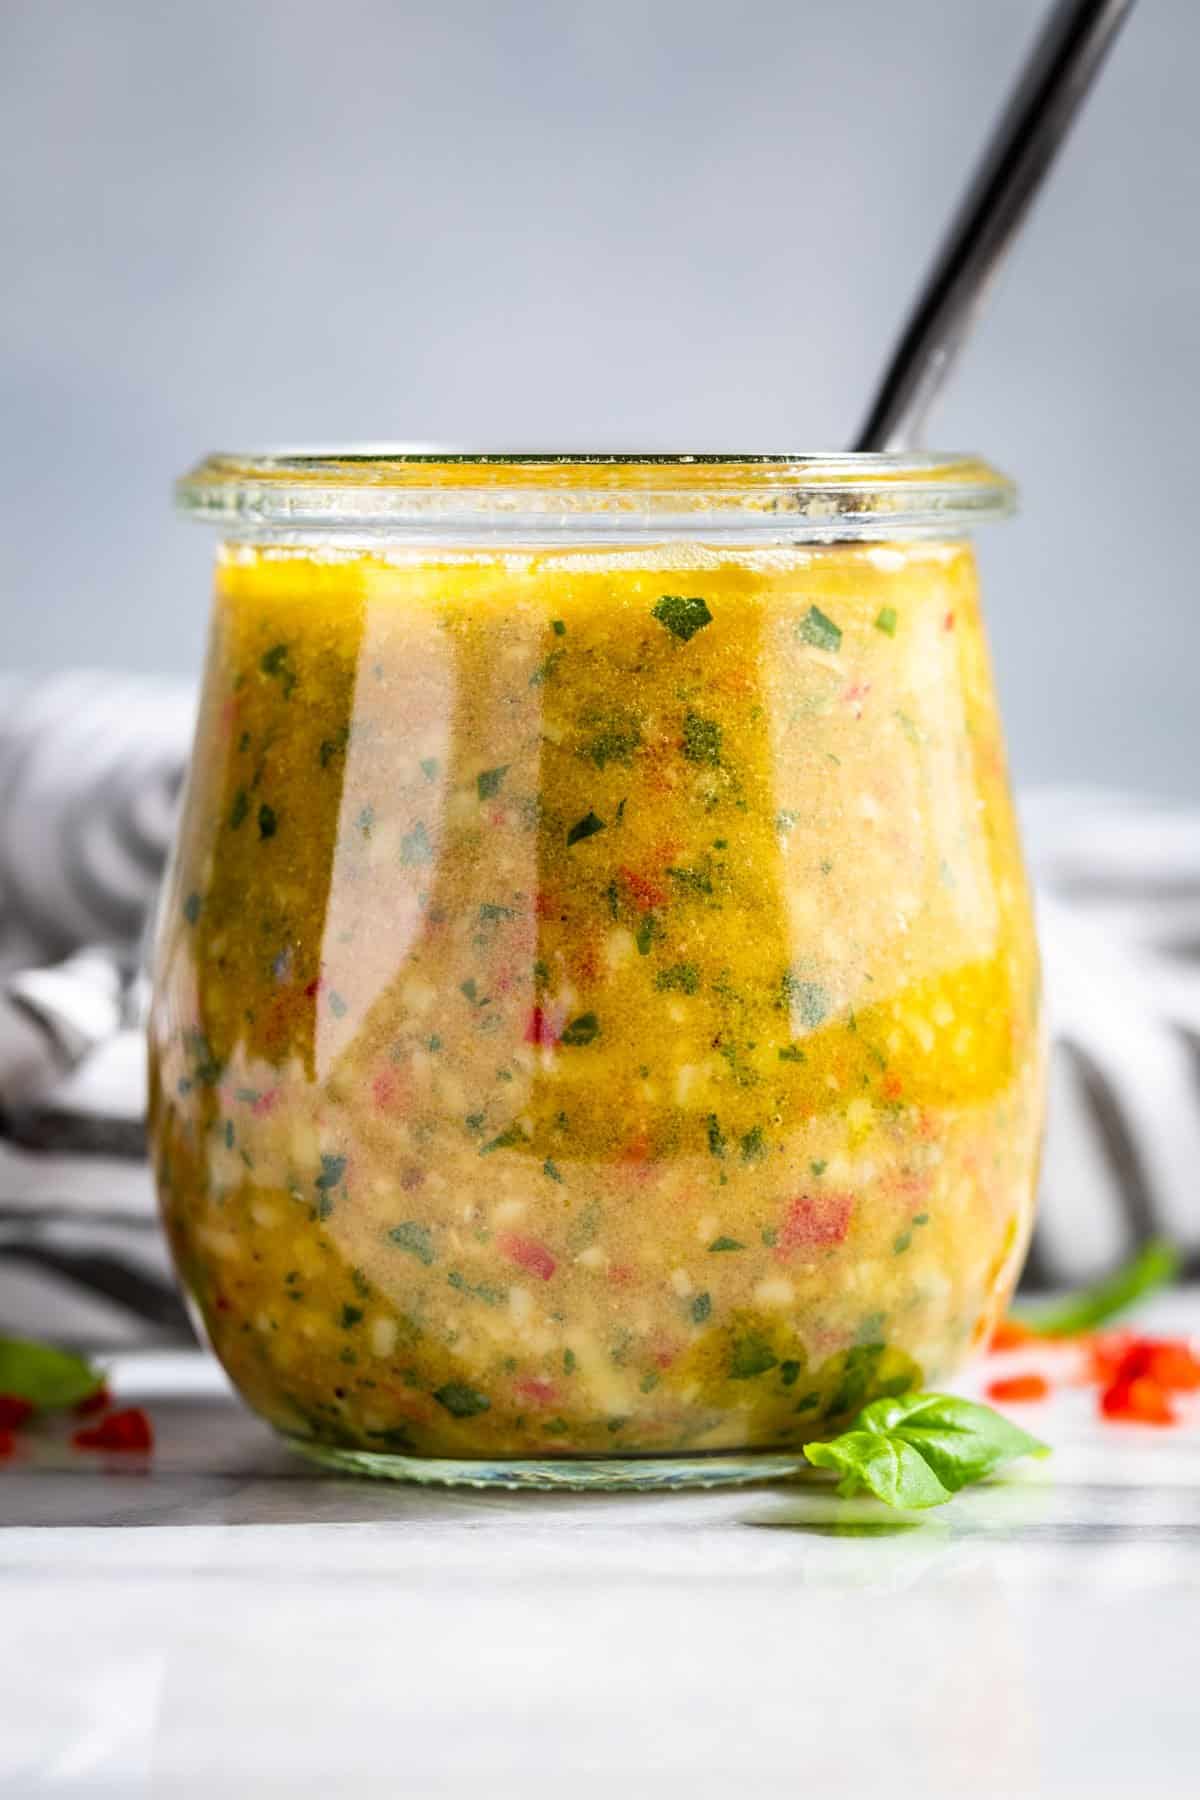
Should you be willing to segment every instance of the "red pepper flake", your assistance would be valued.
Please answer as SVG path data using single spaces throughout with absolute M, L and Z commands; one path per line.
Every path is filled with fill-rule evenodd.
M 995 1327 L 991 1337 L 989 1347 L 992 1352 L 999 1352 L 1022 1347 L 1037 1339 L 1037 1334 L 1015 1318 L 1007 1317 L 1000 1320 Z
M 611 1264 L 607 1271 L 607 1277 L 610 1285 L 621 1287 L 627 1286 L 634 1279 L 634 1271 L 631 1265 L 623 1264 Z
M 524 1041 L 529 1044 L 553 1048 L 559 1043 L 561 1034 L 561 1021 L 556 1025 L 541 1006 L 534 1006 L 527 1022 L 524 1035 Z
M 1048 1397 L 1050 1390 L 1049 1384 L 1044 1376 L 1033 1372 L 997 1379 L 988 1384 L 986 1391 L 989 1398 L 1001 1403 L 1022 1403 L 1043 1401 Z
M 77 1416 L 86 1417 L 108 1410 L 112 1404 L 112 1396 L 107 1384 L 103 1384 L 92 1393 L 76 1404 L 73 1410 Z
M 1169 1425 L 1176 1422 L 1176 1415 L 1165 1391 L 1158 1383 L 1146 1377 L 1138 1377 L 1131 1380 L 1116 1380 L 1101 1395 L 1101 1411 L 1105 1417 L 1116 1420 L 1159 1425 Z
M 314 998 L 320 990 L 323 984 L 323 977 L 318 977 L 305 986 L 303 993 L 306 998 Z
M 153 1430 L 148 1416 L 142 1408 L 135 1407 L 108 1414 L 96 1426 L 82 1429 L 74 1433 L 72 1441 L 78 1448 L 131 1452 L 149 1452 L 153 1446 Z
M 956 614 L 952 611 L 948 611 L 945 616 L 943 623 L 943 627 L 946 632 L 951 632 L 955 629 L 956 619 Z
M 513 1388 L 515 1395 L 539 1404 L 550 1404 L 558 1399 L 558 1389 L 556 1384 L 544 1378 L 536 1377 L 525 1377 L 514 1381 Z
M 252 1114 L 256 1117 L 268 1116 L 279 1100 L 279 1087 L 273 1087 L 260 1094 L 258 1098 L 251 1105 Z
M 847 1193 L 830 1193 L 811 1196 L 799 1196 L 790 1202 L 781 1227 L 776 1252 L 777 1259 L 782 1260 L 794 1249 L 825 1248 L 840 1244 L 846 1237 L 854 1207 L 854 1195 Z
M 547 1280 L 556 1272 L 556 1260 L 548 1249 L 536 1240 L 517 1233 L 504 1233 L 497 1239 L 497 1246 L 501 1255 L 511 1262 L 543 1280 Z
M 22 1397 L 0 1392 L 0 1429 L 7 1430 L 18 1429 L 24 1425 L 33 1414 L 34 1409 L 31 1403 Z
M 664 905 L 668 897 L 666 890 L 656 881 L 649 876 L 627 867 L 620 867 L 618 873 L 635 904 L 644 912 Z
M 903 1084 L 900 1078 L 892 1072 L 884 1077 L 882 1087 L 885 1098 L 893 1100 L 897 1099 L 901 1096 L 903 1089 Z
M 16 1439 L 13 1432 L 5 1427 L 0 1427 L 0 1459 L 6 1458 L 14 1453 L 16 1449 Z

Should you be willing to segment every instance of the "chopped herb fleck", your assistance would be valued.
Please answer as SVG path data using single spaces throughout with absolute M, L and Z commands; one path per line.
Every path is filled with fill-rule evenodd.
M 799 1016 L 800 1023 L 809 1030 L 821 1024 L 829 1013 L 829 997 L 824 987 L 817 983 L 799 978 L 789 970 L 782 980 L 782 1004 Z
M 698 991 L 700 980 L 698 969 L 693 964 L 679 963 L 661 971 L 656 975 L 655 986 L 658 991 L 678 990 L 692 996 Z
M 440 764 L 437 758 L 425 758 L 420 761 L 420 767 L 427 781 L 432 782 L 436 779 L 440 769 Z
M 702 1324 L 710 1318 L 712 1310 L 711 1295 L 707 1292 L 703 1292 L 693 1299 L 690 1310 L 692 1321 L 697 1324 Z
M 507 1289 L 499 1288 L 484 1283 L 472 1284 L 457 1271 L 451 1271 L 447 1277 L 448 1284 L 455 1289 L 488 1305 L 495 1306 L 503 1303 L 507 1296 Z
M 417 1258 L 424 1265 L 429 1266 L 435 1261 L 435 1253 L 431 1234 L 428 1228 L 415 1221 L 406 1221 L 388 1230 L 387 1237 L 389 1242 Z
M 605 829 L 605 822 L 590 810 L 585 816 L 574 824 L 567 833 L 566 846 L 570 847 L 595 835 Z
M 476 778 L 477 796 L 481 801 L 495 797 L 498 793 L 510 765 L 504 765 L 481 772 Z
M 807 1060 L 805 1052 L 795 1045 L 782 1046 L 778 1051 L 778 1059 L 785 1062 L 798 1063 L 803 1063 Z
M 556 636 L 563 636 L 566 632 L 566 625 L 564 621 L 556 619 L 552 621 L 552 629 Z
M 184 903 L 183 912 L 186 922 L 191 925 L 195 925 L 200 917 L 202 906 L 201 896 L 195 892 L 190 892 Z
M 574 1352 L 569 1348 L 564 1350 L 562 1359 L 564 1372 L 567 1374 L 573 1373 L 577 1365 L 577 1360 Z
M 497 923 L 514 918 L 516 914 L 514 908 L 495 903 L 482 903 L 479 908 L 479 919 L 481 924 L 492 923 Z
M 761 1126 L 755 1126 L 741 1138 L 740 1143 L 742 1159 L 746 1162 L 753 1162 L 762 1160 L 766 1154 L 766 1147 Z
M 798 1360 L 788 1360 L 781 1362 L 779 1366 L 781 1383 L 787 1388 L 794 1385 L 801 1371 L 802 1365 Z
M 884 606 L 878 614 L 874 622 L 876 629 L 890 637 L 895 637 L 898 620 L 896 610 L 890 606 Z
M 455 1418 L 470 1418 L 490 1410 L 490 1401 L 487 1396 L 465 1384 L 453 1382 L 446 1384 L 434 1392 L 433 1398 Z
M 276 834 L 278 821 L 276 811 L 269 805 L 264 803 L 259 806 L 258 817 L 258 826 L 260 839 L 266 840 L 271 838 Z
M 714 1156 L 720 1158 L 725 1154 L 726 1141 L 720 1127 L 717 1115 L 709 1114 L 707 1121 L 707 1134 L 710 1153 Z
M 552 1159 L 548 1158 L 544 1162 L 543 1167 L 543 1171 L 549 1178 L 558 1183 L 562 1183 L 564 1179 L 562 1174 Z
M 796 626 L 797 635 L 805 643 L 828 652 L 838 652 L 842 641 L 842 631 L 832 620 L 813 604 Z
M 363 1309 L 354 1305 L 343 1304 L 340 1321 L 342 1329 L 350 1329 L 359 1324 L 364 1316 Z
M 828 1163 L 824 1160 L 815 1160 L 810 1162 L 810 1171 L 814 1177 L 820 1177 L 824 1172 Z
M 732 1349 L 728 1371 L 731 1380 L 747 1380 L 768 1372 L 778 1366 L 778 1361 L 766 1339 L 758 1334 L 750 1334 L 734 1342 Z
M 519 1124 L 515 1123 L 480 1148 L 479 1155 L 487 1155 L 499 1149 L 513 1147 L 526 1144 L 526 1137 Z
M 534 687 L 542 685 L 551 676 L 565 652 L 561 648 L 551 652 L 533 673 L 530 677 L 529 686 Z
M 591 1044 L 599 1034 L 600 1028 L 596 1013 L 589 1012 L 579 1016 L 567 1024 L 562 1033 L 561 1043 L 568 1046 L 582 1046 Z
M 229 827 L 234 830 L 239 828 L 249 813 L 249 801 L 245 788 L 239 788 L 234 798 L 229 817 Z
M 668 595 L 661 597 L 652 610 L 652 615 L 683 642 L 687 642 L 699 631 L 712 622 L 712 615 L 704 599 L 698 596 L 688 597 Z
M 335 1017 L 343 1017 L 348 1009 L 347 1001 L 335 990 L 330 990 L 328 997 L 329 1008 Z
M 682 749 L 686 759 L 697 764 L 719 765 L 721 760 L 722 730 L 720 724 L 689 711 L 684 720 Z
M 648 954 L 654 942 L 665 935 L 661 924 L 653 912 L 646 912 L 640 922 L 635 938 L 636 946 L 640 955 L 644 956 Z
M 314 1185 L 319 1191 L 326 1192 L 338 1186 L 344 1177 L 347 1159 L 344 1155 L 321 1154 L 321 1173 L 316 1177 Z
M 295 686 L 297 678 L 295 671 L 288 666 L 290 652 L 287 643 L 278 643 L 265 652 L 260 660 L 260 670 L 269 677 L 279 679 L 285 700 L 289 698 Z
M 659 1383 L 660 1377 L 657 1371 L 650 1371 L 642 1376 L 639 1386 L 642 1394 L 648 1394 L 654 1390 Z
M 718 1236 L 708 1247 L 709 1253 L 732 1252 L 740 1251 L 746 1248 L 744 1244 L 728 1236 Z
M 402 866 L 408 867 L 431 863 L 433 856 L 433 848 L 423 822 L 418 821 L 410 832 L 402 836 L 400 844 L 400 861 Z

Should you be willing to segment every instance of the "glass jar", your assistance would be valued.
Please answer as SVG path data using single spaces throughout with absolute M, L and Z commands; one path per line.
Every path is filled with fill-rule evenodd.
M 162 1206 L 179 1271 L 217 1354 L 244 1398 L 298 1448 L 335 1467 L 426 1481 L 579 1486 L 710 1484 L 795 1470 L 805 1441 L 838 1429 L 871 1397 L 937 1381 L 987 1332 L 1010 1296 L 1030 1231 L 1044 1082 L 1037 958 L 967 531 L 1011 506 L 1010 484 L 968 458 L 331 455 L 209 459 L 180 484 L 183 509 L 220 525 L 214 621 L 190 781 L 160 925 L 151 1033 L 153 1147 Z

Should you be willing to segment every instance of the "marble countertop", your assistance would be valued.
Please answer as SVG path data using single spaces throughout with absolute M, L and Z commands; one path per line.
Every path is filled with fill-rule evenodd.
M 916 1520 L 805 1482 L 681 1496 L 516 1495 L 423 1491 L 327 1477 L 289 1454 L 231 1397 L 213 1363 L 199 1354 L 124 1356 L 113 1373 L 121 1398 L 152 1408 L 159 1444 L 149 1465 L 42 1444 L 0 1470 L 1 1795 L 82 1793 L 131 1799 L 232 1795 L 609 1796 L 618 1783 L 635 1796 L 897 1794 L 933 1797 L 1193 1796 L 1200 1791 L 1200 1403 L 1189 1422 L 1169 1431 L 1099 1424 L 1092 1392 L 1070 1388 L 1020 1415 L 1056 1452 Z M 1154 1324 L 1200 1331 L 1200 1294 L 1162 1300 Z

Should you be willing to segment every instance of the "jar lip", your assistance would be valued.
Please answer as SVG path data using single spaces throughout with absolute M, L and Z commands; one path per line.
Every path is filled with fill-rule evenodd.
M 235 537 L 261 537 L 276 532 L 399 532 L 406 537 L 455 532 L 562 537 L 676 531 L 702 536 L 745 532 L 807 538 L 875 537 L 909 533 L 952 532 L 1011 512 L 1016 501 L 1014 483 L 976 455 L 931 453 L 677 453 L 601 451 L 466 451 L 422 444 L 210 454 L 176 484 L 176 504 L 186 515 L 219 524 Z

